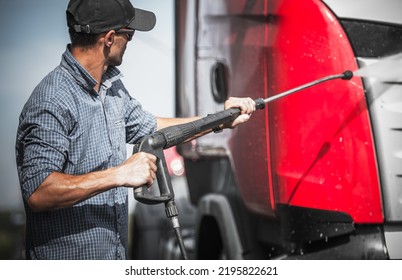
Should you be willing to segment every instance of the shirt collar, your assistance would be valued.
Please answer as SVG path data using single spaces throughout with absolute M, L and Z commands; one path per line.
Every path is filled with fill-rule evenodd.
M 106 88 L 110 88 L 113 82 L 117 81 L 118 80 L 123 77 L 123 74 L 114 66 L 109 66 L 108 69 L 102 78 L 102 86 L 103 84 Z

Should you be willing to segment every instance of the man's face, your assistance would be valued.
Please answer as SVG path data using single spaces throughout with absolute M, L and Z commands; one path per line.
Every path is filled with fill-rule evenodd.
M 108 57 L 108 65 L 114 66 L 118 66 L 122 64 L 123 58 L 124 53 L 127 45 L 127 40 L 122 37 L 118 36 L 116 36 L 115 39 L 114 44 L 112 45 L 110 53 Z
M 116 31 L 115 36 L 114 43 L 112 46 L 111 51 L 109 57 L 109 65 L 117 66 L 121 65 L 123 60 L 123 56 L 127 46 L 127 44 L 132 38 L 134 34 L 134 30 L 128 29 L 123 29 Z

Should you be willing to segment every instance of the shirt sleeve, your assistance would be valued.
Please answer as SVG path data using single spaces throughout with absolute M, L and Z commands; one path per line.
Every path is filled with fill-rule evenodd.
M 57 171 L 62 171 L 67 157 L 69 144 L 68 136 L 68 130 L 66 125 L 66 117 L 60 107 L 49 102 L 41 102 L 43 103 L 26 108 L 20 118 L 20 122 L 17 134 L 16 150 L 17 162 L 17 167 L 23 198 L 27 201 L 32 194 L 51 173 Z
M 125 113 L 126 131 L 126 142 L 129 144 L 135 144 L 138 140 L 144 136 L 154 133 L 156 130 L 156 117 L 152 114 L 144 110 L 139 102 L 135 99 L 128 95 L 127 96 L 128 100 L 125 104 L 125 109 L 126 115 Z

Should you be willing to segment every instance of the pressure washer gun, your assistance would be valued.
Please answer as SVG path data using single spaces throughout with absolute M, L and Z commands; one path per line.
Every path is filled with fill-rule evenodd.
M 181 236 L 178 215 L 178 211 L 174 199 L 174 194 L 164 155 L 163 150 L 177 145 L 203 132 L 214 129 L 221 125 L 233 122 L 241 113 L 240 108 L 231 108 L 218 112 L 192 122 L 168 127 L 160 130 L 148 136 L 143 137 L 134 147 L 134 152 L 144 152 L 152 154 L 157 157 L 157 171 L 156 175 L 159 189 L 159 195 L 152 195 L 145 186 L 134 189 L 134 198 L 138 201 L 145 204 L 155 204 L 164 203 L 166 215 L 171 221 L 173 226 L 183 259 L 188 259 L 187 253 Z M 352 71 L 346 71 L 341 74 L 328 76 L 282 93 L 273 96 L 266 99 L 258 98 L 254 100 L 256 109 L 264 109 L 266 104 L 270 102 L 301 90 L 326 81 L 340 78 L 346 80 L 352 79 L 353 75 Z
M 171 221 L 173 226 L 183 259 L 188 259 L 184 244 L 180 232 L 180 226 L 178 218 L 178 211 L 174 199 L 174 194 L 164 155 L 163 150 L 175 146 L 200 133 L 214 128 L 220 125 L 232 122 L 240 115 L 240 108 L 232 108 L 213 114 L 192 122 L 168 127 L 160 130 L 148 136 L 143 137 L 135 147 L 134 152 L 144 152 L 152 154 L 157 157 L 157 169 L 156 176 L 159 189 L 159 196 L 152 195 L 145 186 L 134 189 L 134 196 L 136 200 L 145 204 L 155 204 L 164 203 L 166 215 Z M 256 108 L 261 109 L 265 107 L 265 104 L 261 98 L 256 101 Z

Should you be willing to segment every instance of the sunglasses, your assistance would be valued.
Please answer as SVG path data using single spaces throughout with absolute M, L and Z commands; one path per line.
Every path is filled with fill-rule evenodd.
M 118 34 L 122 34 L 126 35 L 127 39 L 127 41 L 131 41 L 134 35 L 135 31 L 134 29 L 122 28 L 118 30 L 116 30 L 117 35 Z

